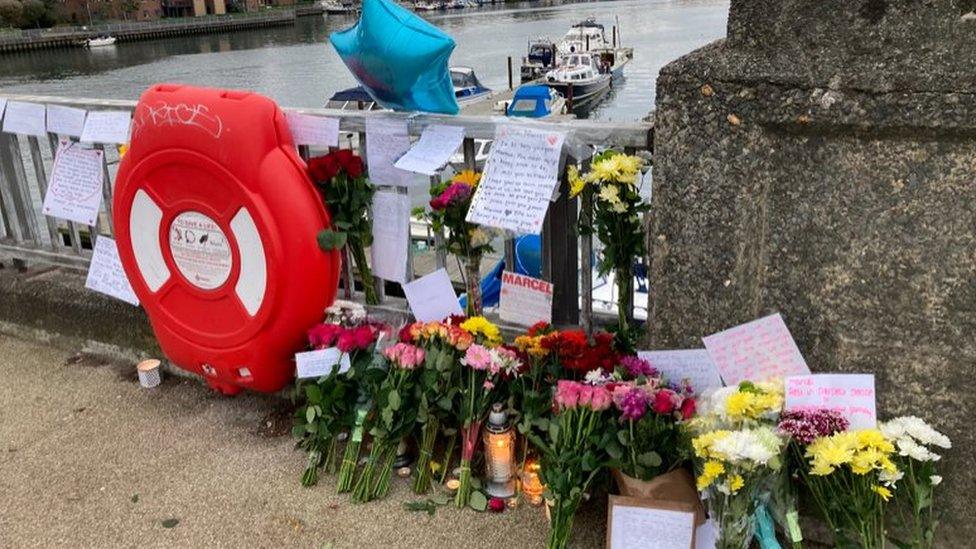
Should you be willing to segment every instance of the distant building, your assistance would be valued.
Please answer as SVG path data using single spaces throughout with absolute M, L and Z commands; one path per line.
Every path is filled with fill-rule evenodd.
M 162 0 L 58 0 L 55 10 L 57 18 L 64 22 L 75 25 L 86 25 L 92 22 L 108 20 L 120 20 L 141 21 L 157 19 L 163 16 Z

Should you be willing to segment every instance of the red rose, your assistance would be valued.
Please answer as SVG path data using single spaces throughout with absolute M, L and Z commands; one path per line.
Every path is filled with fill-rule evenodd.
M 361 177 L 364 171 L 362 159 L 358 156 L 352 155 L 344 167 L 347 173 L 353 179 Z
M 339 166 L 331 154 L 313 158 L 308 161 L 308 170 L 311 178 L 317 183 L 324 184 L 330 181 L 337 173 Z
M 653 411 L 658 414 L 663 415 L 671 414 L 675 410 L 675 405 L 672 392 L 666 389 L 660 391 L 655 394 L 652 406 Z
M 505 501 L 501 498 L 495 497 L 491 497 L 488 503 L 488 509 L 492 512 L 499 513 L 505 510 L 506 505 Z
M 695 415 L 696 411 L 696 402 L 694 398 L 689 397 L 684 399 L 680 409 L 683 420 L 687 420 L 691 418 Z

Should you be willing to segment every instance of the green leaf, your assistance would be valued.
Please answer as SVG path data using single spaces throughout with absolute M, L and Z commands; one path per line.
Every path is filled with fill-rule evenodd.
M 480 491 L 473 491 L 470 498 L 469 503 L 470 507 L 476 511 L 482 512 L 486 510 L 488 501 L 486 496 Z
M 316 412 L 314 407 L 310 406 L 306 409 L 306 419 L 308 423 L 313 423 L 315 419 L 316 415 Z
M 455 500 L 452 496 L 444 494 L 441 494 L 433 496 L 430 501 L 440 506 L 447 505 Z
M 637 461 L 638 463 L 647 467 L 659 467 L 662 463 L 662 458 L 658 453 L 651 451 L 640 454 L 637 457 Z
M 312 403 L 316 403 L 320 402 L 322 398 L 322 394 L 321 389 L 317 386 L 319 385 L 311 384 L 305 387 L 305 391 L 307 400 Z
M 175 527 L 179 522 L 179 519 L 175 518 L 170 518 L 162 521 L 162 526 L 167 529 Z
M 387 401 L 390 408 L 394 411 L 399 410 L 401 404 L 401 400 L 399 395 L 397 391 L 394 390 L 389 393 Z
M 329 230 L 322 230 L 317 237 L 318 243 L 321 249 L 325 251 L 330 251 L 342 248 L 346 243 L 348 237 L 346 233 Z
M 630 442 L 630 435 L 628 431 L 622 429 L 617 431 L 617 438 L 621 445 L 625 446 L 629 446 Z

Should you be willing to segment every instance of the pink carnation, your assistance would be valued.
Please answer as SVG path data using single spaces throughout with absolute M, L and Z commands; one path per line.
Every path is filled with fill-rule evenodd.
M 641 376 L 648 377 L 657 377 L 659 373 L 648 361 L 632 355 L 625 356 L 620 359 L 620 364 L 625 370 L 629 378 L 636 378 Z
M 649 395 L 643 390 L 639 388 L 630 388 L 622 386 L 615 389 L 613 396 L 616 407 L 620 410 L 622 419 L 635 421 L 641 419 L 646 413 L 650 399 Z

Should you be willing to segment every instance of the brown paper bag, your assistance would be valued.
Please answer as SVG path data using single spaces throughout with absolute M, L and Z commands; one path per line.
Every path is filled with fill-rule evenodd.
M 615 468 L 611 471 L 622 496 L 661 501 L 672 501 L 693 504 L 696 510 L 696 526 L 703 524 L 705 520 L 705 513 L 691 473 L 686 469 L 680 468 L 658 476 L 648 481 L 643 481 L 625 474 Z

